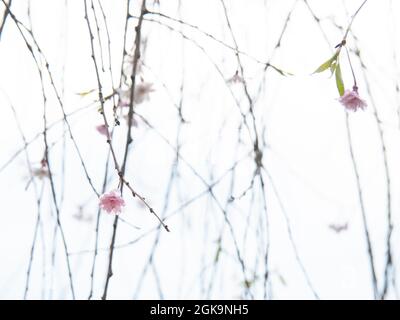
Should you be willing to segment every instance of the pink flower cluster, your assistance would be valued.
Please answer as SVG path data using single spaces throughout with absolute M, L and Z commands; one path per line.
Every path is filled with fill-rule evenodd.
M 365 101 L 359 97 L 357 87 L 354 87 L 352 91 L 348 90 L 346 90 L 344 94 L 339 98 L 340 103 L 344 106 L 347 110 L 356 111 L 359 109 L 364 109 L 367 105 Z
M 100 197 L 99 202 L 100 208 L 104 210 L 108 213 L 112 213 L 117 214 L 121 212 L 123 207 L 125 206 L 125 202 L 123 198 L 120 195 L 118 191 L 111 191 L 107 193 L 105 193 Z

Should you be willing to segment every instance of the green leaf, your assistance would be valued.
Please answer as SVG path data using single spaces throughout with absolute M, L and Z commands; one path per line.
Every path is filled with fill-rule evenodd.
M 317 68 L 313 73 L 313 74 L 322 72 L 328 69 L 329 68 L 331 68 L 333 63 L 336 62 L 339 52 L 337 51 L 332 57 Z
M 331 67 L 333 61 L 330 58 L 329 60 L 325 62 L 314 71 L 313 74 L 322 72 L 326 70 Z
M 331 66 L 330 65 L 331 76 L 335 73 L 336 67 L 337 66 L 336 62 L 337 61 L 333 62 Z
M 343 82 L 341 70 L 339 62 L 337 62 L 335 73 L 336 80 L 336 84 L 338 91 L 341 97 L 344 93 L 344 84 Z

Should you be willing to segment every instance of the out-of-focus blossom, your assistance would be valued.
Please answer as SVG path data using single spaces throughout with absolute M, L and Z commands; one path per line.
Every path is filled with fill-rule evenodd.
M 149 97 L 150 93 L 154 91 L 152 83 L 144 82 L 143 82 L 136 85 L 135 90 L 134 99 L 136 104 L 139 104 L 149 99 Z
M 340 103 L 347 109 L 352 111 L 356 111 L 359 109 L 364 109 L 367 105 L 365 101 L 359 97 L 358 91 L 357 87 L 354 87 L 353 90 L 346 90 L 343 95 L 339 98 Z
M 85 213 L 84 210 L 85 209 L 81 206 L 79 206 L 77 212 L 73 214 L 73 216 L 76 220 L 84 222 L 91 222 L 93 220 L 93 216 Z
M 126 78 L 129 78 L 132 73 L 133 69 L 133 62 L 134 58 L 133 55 L 129 54 L 127 55 L 125 55 L 124 59 L 123 68 L 123 72 Z M 139 59 L 137 63 L 136 69 L 136 73 L 137 75 L 142 73 L 143 67 L 143 63 L 141 59 Z
M 32 170 L 32 172 L 33 176 L 38 178 L 41 179 L 49 177 L 49 172 L 47 168 L 45 167 L 39 167 L 41 168 L 36 168 Z
M 49 173 L 47 161 L 45 157 L 43 157 L 40 162 L 40 167 L 33 168 L 32 171 L 32 176 L 41 180 L 44 178 L 48 178 L 49 177 Z
M 333 223 L 329 225 L 329 228 L 335 232 L 338 233 L 345 231 L 348 229 L 348 222 L 341 224 L 337 224 Z
M 130 88 L 124 88 L 126 89 L 118 88 L 116 91 L 118 95 L 119 99 L 118 106 L 123 107 L 129 106 L 130 96 Z
M 42 158 L 42 160 L 40 162 L 42 168 L 46 168 L 47 166 L 47 160 L 44 158 Z
M 105 193 L 101 196 L 99 200 L 99 204 L 101 208 L 109 213 L 112 213 L 117 214 L 121 212 L 123 207 L 125 206 L 125 202 L 123 198 L 120 195 L 118 191 L 111 191 L 107 193 Z
M 96 126 L 96 130 L 101 134 L 105 136 L 108 136 L 108 129 L 106 125 L 105 124 L 101 124 L 101 125 Z
M 236 71 L 234 75 L 229 79 L 228 78 L 228 83 L 243 83 L 244 81 L 242 77 L 240 76 L 238 71 Z
M 133 127 L 138 127 L 138 122 L 133 114 L 131 125 L 132 124 Z M 125 114 L 123 117 L 126 121 L 127 125 L 129 124 L 129 114 Z
M 142 83 L 138 83 L 135 87 L 134 98 L 134 103 L 137 104 L 143 103 L 144 101 L 149 99 L 149 97 L 150 93 L 154 91 L 152 83 L 144 82 L 140 82 Z M 124 107 L 125 107 L 129 106 L 130 102 L 131 90 L 130 88 L 124 89 L 119 88 L 117 92 L 119 96 L 119 106 Z

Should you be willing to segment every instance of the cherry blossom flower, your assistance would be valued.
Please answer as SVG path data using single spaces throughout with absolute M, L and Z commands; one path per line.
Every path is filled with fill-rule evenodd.
M 136 104 L 140 104 L 149 99 L 149 94 L 154 91 L 152 83 L 145 82 L 141 82 L 135 86 L 134 99 L 134 103 Z M 121 107 L 127 107 L 130 105 L 130 101 L 131 89 L 129 88 L 124 89 L 118 88 L 117 92 L 119 96 L 119 101 L 118 105 Z
M 44 178 L 48 178 L 49 176 L 49 172 L 47 162 L 45 158 L 43 158 L 40 162 L 40 167 L 37 167 L 32 169 L 32 173 L 33 177 L 35 177 L 41 180 Z
M 112 213 L 117 214 L 121 212 L 123 207 L 125 206 L 125 202 L 123 198 L 120 195 L 118 191 L 113 190 L 107 193 L 105 193 L 101 196 L 99 200 L 99 204 L 101 208 L 109 213 Z
M 367 105 L 365 101 L 359 97 L 358 91 L 357 87 L 353 87 L 353 91 L 347 90 L 345 91 L 343 95 L 339 98 L 340 103 L 348 110 L 356 111 L 359 109 L 364 109 Z
M 49 172 L 47 168 L 45 167 L 39 167 L 41 168 L 37 168 L 33 169 L 33 173 L 32 171 L 33 176 L 39 178 L 41 181 L 44 177 L 45 178 L 49 177 Z
M 96 130 L 101 134 L 105 136 L 108 136 L 108 130 L 106 125 L 105 124 L 101 124 L 101 125 L 96 126 Z
M 135 103 L 139 104 L 149 99 L 149 94 L 154 91 L 152 83 L 143 82 L 135 86 L 135 98 L 134 96 Z
M 234 75 L 229 79 L 228 80 L 227 82 L 230 83 L 243 83 L 244 81 L 242 77 L 240 76 L 238 71 L 236 71 Z

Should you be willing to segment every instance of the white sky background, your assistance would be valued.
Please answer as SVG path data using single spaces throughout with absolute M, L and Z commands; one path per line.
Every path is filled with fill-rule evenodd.
M 286 212 L 300 259 L 318 296 L 323 299 L 373 299 L 367 252 L 355 177 L 349 151 L 344 109 L 337 100 L 338 95 L 333 78 L 328 73 L 309 75 L 329 57 L 344 35 L 333 23 L 346 28 L 352 14 L 362 2 L 353 0 L 309 1 L 310 7 L 321 20 L 321 25 L 330 42 L 330 48 L 303 1 L 225 0 L 232 28 L 240 50 L 261 61 L 267 61 L 295 75 L 284 77 L 269 68 L 264 79 L 263 65 L 241 54 L 246 82 L 255 103 L 255 114 L 260 136 L 266 144 L 263 148 L 263 165 L 271 176 L 263 172 L 269 229 L 267 233 L 259 179 L 244 197 L 228 205 L 227 213 L 246 268 L 246 278 L 252 281 L 250 289 L 255 298 L 264 298 L 265 247 L 269 244 L 267 297 L 275 299 L 314 299 L 313 294 L 296 259 L 287 229 Z M 126 207 L 121 217 L 141 230 L 120 221 L 116 241 L 117 246 L 153 231 L 136 243 L 115 251 L 108 299 L 154 298 L 185 299 L 196 298 L 231 299 L 246 298 L 243 274 L 228 226 L 220 209 L 209 193 L 179 211 L 180 206 L 208 188 L 192 169 L 210 184 L 224 174 L 238 160 L 244 158 L 234 170 L 234 188 L 230 193 L 231 175 L 227 175 L 214 189 L 215 196 L 224 208 L 231 195 L 238 196 L 249 186 L 254 168 L 254 155 L 245 158 L 253 146 L 246 130 L 237 131 L 242 119 L 229 87 L 245 112 L 249 108 L 242 85 L 225 83 L 238 68 L 235 52 L 214 39 L 233 45 L 220 1 L 172 0 L 160 0 L 160 7 L 148 0 L 149 8 L 199 27 L 199 31 L 153 14 L 147 17 L 171 26 L 176 32 L 154 22 L 144 21 L 142 32 L 147 44 L 143 57 L 145 65 L 141 76 L 156 88 L 148 100 L 134 109 L 150 122 L 155 130 L 139 119 L 129 157 L 126 177 L 140 194 L 144 195 L 158 214 L 162 214 L 175 154 L 164 138 L 176 146 L 179 122 L 176 107 L 182 96 L 184 123 L 179 134 L 181 156 L 165 215 L 174 214 L 167 222 L 172 232 L 160 231 L 160 239 L 154 257 L 154 266 L 141 278 L 156 236 L 157 220 L 135 199 L 125 192 Z M 392 239 L 394 274 L 398 274 L 399 256 L 397 252 L 400 180 L 400 137 L 398 112 L 400 95 L 395 88 L 399 78 L 399 2 L 369 0 L 354 22 L 353 29 L 366 69 L 366 75 L 384 132 L 390 175 L 391 202 L 394 228 Z M 97 91 L 82 97 L 76 94 L 97 88 L 83 1 L 37 1 L 29 1 L 33 32 L 47 59 L 58 90 L 65 92 L 62 97 L 67 114 L 88 105 L 97 99 Z M 50 142 L 58 141 L 49 154 L 58 197 L 62 201 L 61 218 L 70 255 L 76 299 L 88 299 L 98 201 L 87 181 L 75 149 L 67 133 L 64 150 L 61 137 L 65 127 L 60 123 L 48 131 Z M 25 137 L 30 140 L 43 129 L 43 102 L 37 69 L 12 19 L 9 17 L 0 41 L 0 168 L 24 145 L 10 106 L 12 102 Z M 25 156 L 22 151 L 0 174 L 0 299 L 23 299 L 27 271 L 37 215 L 34 185 L 25 190 L 29 177 Z M 380 290 L 383 285 L 387 230 L 387 190 L 381 144 L 372 105 L 358 57 L 352 54 L 360 94 L 367 100 L 368 109 L 349 114 L 355 157 L 359 171 Z M 49 183 L 45 178 L 39 233 L 35 248 L 28 297 L 38 299 L 71 299 L 63 246 L 58 235 L 53 247 L 55 219 Z M 101 190 L 108 147 L 104 138 L 94 128 L 103 121 L 95 104 L 69 118 L 73 133 L 96 189 Z M 119 83 L 126 1 L 103 1 L 111 42 L 111 57 L 115 83 Z M 113 218 L 103 212 L 101 216 L 99 249 L 94 285 L 94 298 L 99 299 L 103 292 Z M 48 102 L 48 122 L 52 123 L 63 116 L 47 76 L 44 81 Z M 108 67 L 107 36 L 99 15 L 106 72 L 101 75 L 105 96 L 112 92 Z M 115 131 L 114 142 L 119 162 L 123 155 L 127 127 L 123 118 Z M 27 150 L 33 166 L 37 167 L 45 151 L 41 135 Z M 14 0 L 11 9 L 20 21 L 28 25 L 28 1 Z M 342 51 L 342 69 L 346 87 L 351 89 L 352 79 L 346 57 Z M 111 164 L 107 190 L 116 189 L 119 181 Z M 127 48 L 131 52 L 137 20 L 131 19 Z M 328 225 L 348 222 L 348 230 L 335 234 Z M 274 50 L 290 10 L 291 16 L 279 48 Z M 80 205 L 89 221 L 75 219 Z M 131 14 L 139 15 L 138 1 L 132 1 Z M 396 289 L 391 285 L 387 298 L 397 298 Z M 221 236 L 221 251 L 217 265 L 214 261 Z M 356 48 L 353 36 L 348 37 L 348 48 Z M 99 60 L 98 40 L 95 36 L 96 55 Z M 179 30 L 194 41 L 182 39 Z M 157 273 L 162 295 L 154 279 Z M 215 39 L 205 36 L 200 30 L 211 34 Z M 105 109 L 111 110 L 112 104 L 108 102 Z M 183 96 L 180 90 L 183 76 Z

